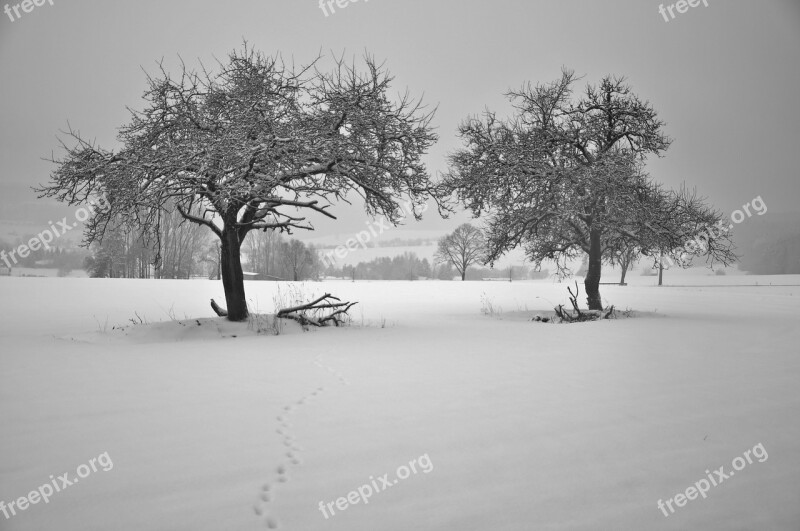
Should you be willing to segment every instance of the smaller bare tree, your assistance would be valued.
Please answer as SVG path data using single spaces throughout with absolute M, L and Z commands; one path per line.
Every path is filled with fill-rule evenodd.
M 626 274 L 640 258 L 638 249 L 632 245 L 628 247 L 625 247 L 613 253 L 609 261 L 614 265 L 619 265 L 621 269 L 620 285 L 624 285 L 625 283 Z
M 485 244 L 484 236 L 481 230 L 474 227 L 470 223 L 465 223 L 456 228 L 454 232 L 441 238 L 438 243 L 438 249 L 435 256 L 436 262 L 450 264 L 461 274 L 462 281 L 464 281 L 467 269 L 470 265 L 481 262 L 485 254 Z

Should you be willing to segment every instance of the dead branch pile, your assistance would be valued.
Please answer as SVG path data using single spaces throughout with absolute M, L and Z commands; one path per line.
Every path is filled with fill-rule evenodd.
M 569 286 L 567 289 L 570 294 L 569 300 L 574 310 L 565 309 L 563 305 L 559 305 L 555 308 L 555 312 L 562 322 L 569 323 L 590 321 L 604 319 L 609 319 L 614 313 L 614 307 L 613 305 L 603 310 L 581 310 L 578 304 L 579 288 L 576 281 L 576 289 L 574 293 Z
M 319 327 L 326 326 L 332 323 L 336 326 L 339 326 L 347 315 L 348 310 L 357 302 L 343 302 L 338 298 L 330 294 L 326 294 L 311 302 L 298 306 L 282 309 L 277 312 L 276 316 L 280 318 L 292 319 L 303 325 L 310 325 Z

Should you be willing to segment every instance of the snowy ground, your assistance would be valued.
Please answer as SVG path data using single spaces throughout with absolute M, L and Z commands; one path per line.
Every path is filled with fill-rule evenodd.
M 304 332 L 288 323 L 277 337 L 212 318 L 208 298 L 223 299 L 219 282 L 19 278 L 0 277 L 4 313 L 0 325 L 0 498 L 6 505 L 66 473 L 87 477 L 7 519 L 0 512 L 0 530 L 317 530 L 687 530 L 800 530 L 800 276 L 667 276 L 669 282 L 691 287 L 659 287 L 636 271 L 627 287 L 603 286 L 603 296 L 618 307 L 652 312 L 643 317 L 574 325 L 533 324 L 524 318 L 565 301 L 566 285 L 549 282 L 333 282 L 304 284 L 308 296 L 326 291 L 356 301 L 353 327 Z M 656 502 L 674 497 L 722 466 L 730 473 L 732 461 L 760 444 L 767 452 L 722 483 L 665 517 Z M 271 312 L 277 283 L 248 283 L 252 306 Z M 392 486 L 342 511 L 335 502 L 366 484 L 381 488 L 384 473 Z M 416 472 L 394 484 L 398 468 L 414 460 Z M 90 460 L 106 453 L 106 466 L 86 474 Z M 331 503 L 335 514 L 325 519 L 318 502 Z M 488 301 L 497 310 L 493 317 L 481 314 Z

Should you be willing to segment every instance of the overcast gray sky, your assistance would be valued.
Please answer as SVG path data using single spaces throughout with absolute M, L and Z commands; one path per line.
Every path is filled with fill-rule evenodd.
M 549 81 L 558 78 L 562 65 L 573 69 L 593 83 L 605 74 L 626 75 L 640 97 L 650 100 L 665 121 L 674 143 L 663 159 L 650 161 L 650 173 L 671 187 L 686 182 L 728 212 L 761 195 L 771 211 L 796 211 L 800 190 L 796 163 L 800 144 L 800 0 L 709 0 L 668 22 L 658 13 L 659 2 L 648 0 L 585 1 L 545 0 L 362 0 L 325 17 L 316 0 L 168 1 L 52 0 L 13 21 L 0 13 L 0 191 L 6 203 L 23 204 L 35 196 L 19 186 L 46 182 L 51 166 L 39 159 L 58 148 L 55 135 L 69 123 L 105 147 L 115 147 L 115 130 L 129 118 L 125 106 L 140 108 L 145 82 L 141 68 L 151 71 L 162 56 L 172 65 L 179 53 L 189 64 L 211 63 L 246 40 L 267 54 L 278 52 L 306 63 L 321 50 L 360 56 L 365 49 L 384 61 L 396 77 L 396 89 L 408 88 L 439 109 L 435 121 L 441 140 L 427 158 L 432 173 L 446 169 L 446 154 L 460 145 L 455 133 L 459 121 L 488 107 L 501 111 L 508 109 L 502 93 L 527 81 Z M 321 232 L 341 232 L 364 224 L 363 214 L 338 210 L 343 218 L 339 226 Z M 454 222 L 443 222 L 430 210 L 422 229 L 450 229 Z

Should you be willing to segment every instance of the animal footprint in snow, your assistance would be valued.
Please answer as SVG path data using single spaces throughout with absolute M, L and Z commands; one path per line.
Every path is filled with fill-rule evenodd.
M 288 478 L 286 474 L 287 470 L 286 466 L 282 465 L 281 465 L 277 468 L 277 472 L 279 476 L 277 481 L 284 483 L 288 481 Z
M 302 448 L 296 444 L 296 441 L 291 437 L 286 437 L 284 441 L 283 442 L 284 446 L 292 450 L 297 451 L 302 451 Z
M 266 519 L 265 524 L 267 528 L 272 529 L 277 529 L 279 526 L 278 521 L 271 517 Z

